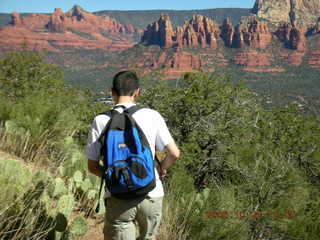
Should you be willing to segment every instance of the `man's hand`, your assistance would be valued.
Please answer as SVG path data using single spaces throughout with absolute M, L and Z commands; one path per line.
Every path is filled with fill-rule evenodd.
M 180 157 L 180 151 L 174 142 L 172 142 L 166 146 L 166 150 L 167 154 L 165 158 L 160 163 L 157 167 L 158 172 L 161 179 L 165 177 L 167 174 L 167 170 L 176 160 L 176 159 Z
M 157 165 L 157 170 L 159 174 L 160 179 L 162 179 L 166 176 L 167 172 L 167 170 L 162 168 L 160 165 Z

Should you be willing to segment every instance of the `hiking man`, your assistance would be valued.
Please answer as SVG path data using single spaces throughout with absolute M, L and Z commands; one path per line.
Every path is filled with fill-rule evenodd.
M 132 114 L 132 117 L 141 129 L 147 140 L 151 149 L 153 158 L 155 157 L 155 150 L 167 152 L 166 158 L 156 167 L 155 174 L 155 187 L 145 195 L 133 198 L 116 198 L 106 189 L 106 210 L 104 232 L 104 240 L 136 240 L 135 227 L 135 222 L 139 225 L 139 240 L 155 239 L 155 235 L 161 219 L 162 211 L 162 203 L 164 192 L 162 184 L 160 179 L 166 175 L 166 171 L 175 161 L 180 156 L 180 152 L 171 135 L 162 116 L 157 111 L 147 108 L 141 108 Z M 120 113 L 136 105 L 135 102 L 142 92 L 139 88 L 139 80 L 136 74 L 130 71 L 123 71 L 116 74 L 113 79 L 112 94 L 115 104 L 114 109 Z M 99 114 L 93 121 L 88 138 L 87 150 L 88 164 L 88 168 L 90 172 L 100 177 L 103 175 L 103 169 L 99 164 L 101 145 L 99 138 L 110 118 L 107 114 Z

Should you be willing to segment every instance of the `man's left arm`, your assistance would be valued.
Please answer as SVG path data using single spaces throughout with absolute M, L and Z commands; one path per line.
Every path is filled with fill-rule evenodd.
M 99 137 L 100 135 L 99 130 L 96 119 L 94 119 L 93 123 L 92 123 L 90 131 L 88 135 L 87 147 L 86 154 L 88 159 L 87 164 L 89 172 L 99 177 L 101 177 L 103 173 L 103 170 L 101 165 L 100 167 L 99 160 L 101 147 L 101 143 L 99 141 Z
M 99 177 L 102 177 L 103 173 L 103 171 L 102 167 L 99 163 L 99 161 L 92 160 L 88 159 L 88 168 L 89 172 Z

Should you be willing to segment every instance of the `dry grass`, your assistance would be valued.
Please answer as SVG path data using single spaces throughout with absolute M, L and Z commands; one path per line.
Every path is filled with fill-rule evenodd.
M 189 235 L 189 227 L 187 223 L 188 219 L 192 214 L 192 207 L 195 201 L 191 200 L 186 204 L 181 204 L 181 199 L 178 193 L 174 193 L 171 187 L 164 199 L 163 209 L 162 214 L 163 212 L 162 221 L 160 227 L 158 231 L 157 240 L 187 240 Z
M 22 134 L 16 133 L 11 133 L 7 131 L 4 127 L 0 127 L 0 150 L 12 156 L 23 159 L 27 163 L 32 163 L 35 167 L 39 166 L 47 168 L 48 166 L 53 167 L 58 166 L 65 160 L 62 154 L 59 155 L 50 149 L 52 149 L 52 144 L 49 144 L 48 140 L 46 140 L 50 138 L 50 132 L 46 131 L 40 136 L 36 142 L 31 140 L 30 134 L 26 133 Z M 55 158 L 54 162 L 50 161 Z
M 53 229 L 55 222 L 44 214 L 44 210 L 41 206 L 40 201 L 38 197 L 38 190 L 30 192 L 20 192 L 10 204 L 2 203 L 0 205 L 0 239 L 5 240 L 15 240 L 28 239 L 39 240 L 46 239 L 49 232 Z

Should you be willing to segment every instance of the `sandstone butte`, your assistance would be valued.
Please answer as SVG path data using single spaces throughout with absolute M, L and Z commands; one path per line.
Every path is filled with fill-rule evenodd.
M 92 50 L 95 49 L 101 49 L 109 51 L 120 51 L 125 50 L 131 47 L 136 43 L 133 39 L 134 34 L 141 35 L 141 30 L 130 25 L 125 25 L 118 23 L 115 19 L 108 17 L 100 17 L 85 11 L 78 6 L 74 6 L 68 13 L 63 13 L 61 9 L 57 8 L 51 15 L 37 14 L 32 14 L 26 17 L 21 17 L 19 13 L 13 13 L 11 24 L 4 27 L 0 28 L 0 45 L 1 49 L 19 49 L 24 43 L 30 48 L 37 51 L 44 50 L 55 52 L 61 51 L 61 47 L 74 48 L 80 48 Z M 110 38 L 116 38 L 120 41 L 114 41 Z
M 294 26 L 290 23 L 279 23 L 275 31 L 271 31 L 268 22 L 260 20 L 255 16 L 250 16 L 244 19 L 237 25 L 233 26 L 230 19 L 226 19 L 220 26 L 211 19 L 207 17 L 199 15 L 194 15 L 190 21 L 182 26 L 177 26 L 174 31 L 169 16 L 165 15 L 161 15 L 158 21 L 148 25 L 142 36 L 141 42 L 148 45 L 158 45 L 164 49 L 173 48 L 175 52 L 172 56 L 161 57 L 153 63 L 153 67 L 157 68 L 161 65 L 167 68 L 168 77 L 176 76 L 179 72 L 188 71 L 195 71 L 195 69 L 204 68 L 207 62 L 202 60 L 201 54 L 191 54 L 183 51 L 182 48 L 207 49 L 217 49 L 223 45 L 230 48 L 240 49 L 232 61 L 249 71 L 281 72 L 285 70 L 278 66 L 269 67 L 274 63 L 275 56 L 270 53 L 267 53 L 271 44 L 276 38 L 283 42 L 283 50 L 290 49 L 290 53 L 285 56 L 287 61 L 295 66 L 299 66 L 302 62 L 307 50 L 307 39 L 305 36 L 308 32 L 312 34 L 318 34 L 320 29 L 320 18 L 313 26 L 308 29 L 302 26 L 300 27 Z M 319 55 L 315 52 L 309 61 L 314 66 L 317 64 Z M 265 50 L 265 52 L 257 51 L 255 50 Z

